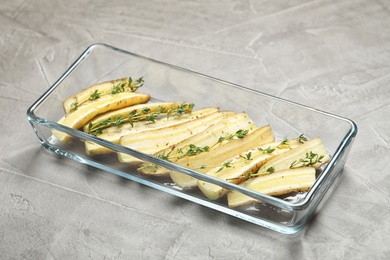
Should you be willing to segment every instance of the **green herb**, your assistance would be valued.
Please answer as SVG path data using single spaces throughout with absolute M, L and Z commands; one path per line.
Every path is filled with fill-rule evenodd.
M 322 163 L 322 159 L 324 158 L 324 155 L 319 155 L 311 151 L 307 153 L 306 154 L 305 158 L 299 160 L 295 160 L 291 163 L 290 168 L 295 168 L 308 166 L 312 166 L 318 163 Z
M 260 147 L 257 149 L 262 152 L 264 153 L 262 154 L 271 154 L 274 150 L 275 152 L 275 149 L 270 147 L 269 147 L 265 149 L 264 149 Z
M 229 134 L 225 136 L 221 136 L 218 140 L 218 143 L 222 143 L 223 141 L 227 141 L 231 140 L 235 137 L 239 138 L 240 139 L 244 138 L 247 134 L 248 134 L 249 130 L 240 130 L 242 129 L 238 130 L 236 133 L 232 134 Z
M 165 152 L 161 153 L 163 154 L 159 154 L 158 153 L 157 158 L 164 160 L 169 161 L 168 155 L 165 155 Z
M 231 164 L 232 160 L 229 160 L 224 163 L 223 164 L 216 172 L 220 172 L 221 171 L 225 168 L 229 168 L 232 167 Z
M 101 134 L 103 129 L 103 128 L 113 126 L 118 126 L 122 124 L 125 120 L 125 118 L 124 117 L 120 117 L 113 121 L 112 122 L 112 118 L 109 118 L 105 120 L 94 123 L 96 124 L 89 123 L 88 128 L 88 133 L 95 135 Z
M 128 80 L 128 85 L 131 91 L 133 91 L 143 86 L 144 82 L 143 77 L 141 77 L 135 80 L 133 85 L 133 81 L 131 77 L 129 77 Z
M 75 111 L 78 109 L 78 103 L 79 105 L 78 101 L 76 101 L 72 103 L 70 107 L 71 107 L 70 112 Z
M 264 175 L 263 174 L 250 172 L 248 172 L 239 177 L 235 178 L 227 179 L 230 180 L 243 179 L 245 180 L 256 177 L 260 175 Z M 273 167 L 269 167 L 266 171 L 267 174 L 271 174 L 271 173 L 275 172 L 275 168 Z
M 95 100 L 99 98 L 100 98 L 101 94 L 102 93 L 98 92 L 98 90 L 96 90 L 90 95 L 89 100 L 91 101 Z
M 240 157 L 248 161 L 251 160 L 253 160 L 252 155 L 252 154 L 253 153 L 249 152 L 244 155 L 240 155 Z
M 244 178 L 247 179 L 253 178 L 254 177 L 253 173 L 254 174 L 253 172 L 249 172 L 245 174 L 244 173 Z
M 142 164 L 144 165 L 139 168 L 140 169 L 157 169 L 159 166 L 153 163 L 148 163 L 146 164 Z M 169 153 L 167 154 L 166 155 L 164 151 L 163 153 L 157 155 L 156 157 L 163 160 L 170 161 L 169 158 Z
M 123 115 L 122 117 L 117 118 L 117 120 L 111 123 L 110 122 L 110 126 L 118 126 L 122 124 L 124 120 L 124 119 Z
M 248 172 L 238 177 L 225 179 L 228 181 L 239 180 L 247 180 L 251 178 L 253 178 L 259 175 L 258 173 L 255 173 L 251 171 L 249 172 Z
M 289 146 L 289 144 L 290 140 L 285 137 L 282 141 L 277 147 L 281 149 L 286 148 L 290 147 Z
M 176 108 L 174 109 L 169 109 L 167 113 L 167 117 L 169 118 L 172 114 L 176 114 L 180 115 L 183 114 L 188 113 L 188 111 L 193 109 L 195 105 L 192 103 L 188 103 L 184 102 Z
M 110 93 L 113 94 L 117 94 L 125 91 L 125 88 L 126 84 L 124 83 L 120 83 L 116 85 L 115 85 L 111 91 Z
M 309 140 L 302 134 L 298 137 L 298 141 L 302 143 L 303 143 L 307 141 Z
M 273 167 L 269 167 L 266 171 L 267 173 L 271 173 L 275 172 L 275 168 Z
M 129 77 L 127 83 L 118 83 L 117 85 L 113 86 L 112 91 L 111 89 L 110 94 L 117 94 L 123 92 L 125 92 L 128 88 L 130 91 L 134 91 L 137 89 L 143 86 L 144 82 L 143 77 L 141 77 L 134 81 L 133 80 L 131 77 Z
M 189 156 L 194 156 L 204 152 L 208 152 L 209 150 L 209 146 L 200 147 L 190 143 L 189 148 L 186 152 L 182 157 Z M 182 150 L 181 151 L 182 153 Z

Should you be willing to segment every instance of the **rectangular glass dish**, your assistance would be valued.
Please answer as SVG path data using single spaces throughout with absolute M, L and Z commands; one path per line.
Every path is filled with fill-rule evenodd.
M 331 194 L 342 174 L 342 170 L 357 132 L 357 127 L 351 120 L 334 115 L 214 78 L 102 44 L 96 44 L 87 48 L 73 64 L 27 111 L 27 117 L 42 146 L 50 151 L 88 165 L 99 168 L 117 175 L 208 207 L 255 224 L 283 233 L 290 234 L 300 231 Z M 239 112 L 245 111 L 258 126 L 270 125 L 276 138 L 280 140 L 286 137 L 296 137 L 303 134 L 309 138 L 320 137 L 332 158 L 319 172 L 315 183 L 308 192 L 291 194 L 281 197 L 273 197 L 249 190 L 230 182 L 221 180 L 117 144 L 112 143 L 79 130 L 72 129 L 56 123 L 64 114 L 61 101 L 96 83 L 130 76 L 134 78 L 144 77 L 145 84 L 139 92 L 150 94 L 155 101 L 179 101 L 193 102 L 197 108 L 212 107 Z M 165 167 L 223 187 L 229 190 L 236 190 L 263 202 L 235 208 L 228 207 L 225 197 L 214 201 L 207 199 L 198 189 L 182 189 L 175 185 L 170 179 L 145 176 L 137 172 L 136 168 L 119 162 L 115 154 L 94 156 L 89 156 L 85 153 L 84 140 L 99 144 L 121 153 L 126 153 L 144 161 L 148 161 Z M 52 135 L 53 129 L 67 133 L 73 137 L 68 143 L 64 144 L 55 139 Z

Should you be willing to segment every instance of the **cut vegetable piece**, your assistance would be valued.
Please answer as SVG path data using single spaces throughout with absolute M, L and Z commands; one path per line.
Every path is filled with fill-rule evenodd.
M 220 138 L 229 135 L 238 131 L 246 131 L 251 132 L 258 128 L 246 113 L 238 113 L 230 112 L 225 114 L 224 119 L 217 124 L 212 125 L 205 130 L 182 141 L 182 142 L 160 151 L 154 155 L 161 158 L 166 157 L 170 161 L 174 163 L 182 157 L 188 154 L 192 156 L 194 155 L 194 148 L 198 153 L 200 149 L 211 149 L 218 144 L 219 146 Z M 151 163 L 145 162 L 139 170 L 141 173 L 160 176 L 169 174 L 169 170 Z
M 219 145 L 207 152 L 204 152 L 194 156 L 187 156 L 175 161 L 176 164 L 195 170 L 201 173 L 205 173 L 212 168 L 218 166 L 225 167 L 229 167 L 222 164 L 228 159 L 247 150 L 267 143 L 274 142 L 274 136 L 272 132 L 271 127 L 267 125 L 257 129 L 241 138 L 229 140 L 229 141 L 220 143 Z M 171 179 L 181 188 L 189 188 L 197 186 L 197 179 L 188 175 L 175 171 L 169 170 Z
M 229 167 L 218 166 L 206 172 L 206 174 L 227 181 L 237 184 L 242 182 L 251 177 L 252 174 L 258 171 L 260 167 L 273 157 L 288 151 L 302 144 L 298 139 L 291 139 L 288 143 L 288 145 L 282 145 L 283 141 L 275 142 L 267 144 L 248 150 L 226 161 L 221 165 L 228 165 Z M 199 180 L 197 185 L 207 198 L 214 200 L 216 200 L 224 195 L 229 191 L 224 188 L 214 184 Z
M 120 145 L 128 147 L 146 154 L 152 155 L 159 151 L 177 143 L 189 137 L 194 134 L 204 131 L 209 126 L 223 119 L 224 113 L 217 112 L 204 117 L 198 118 L 197 119 L 172 126 L 138 133 L 129 134 L 120 138 Z M 118 153 L 119 162 L 133 164 L 142 162 L 142 161 L 130 155 L 122 153 Z
M 172 116 L 180 114 L 190 113 L 192 111 L 194 104 L 185 102 L 163 102 L 159 103 L 151 103 L 146 105 L 142 104 L 136 106 L 126 107 L 113 111 L 108 112 L 98 116 L 92 120 L 86 125 L 84 127 L 84 131 L 95 135 L 103 133 L 103 129 L 111 126 L 125 123 L 129 123 L 131 126 L 134 122 L 143 121 L 148 121 L 149 123 L 153 123 L 159 117 L 163 115 L 168 116 Z
M 268 174 L 276 171 L 307 166 L 313 167 L 317 169 L 322 165 L 328 162 L 330 158 L 329 154 L 320 138 L 315 138 L 305 142 L 305 143 L 300 146 L 285 153 L 276 156 L 270 160 L 260 168 L 257 174 L 259 175 L 264 174 Z
M 149 130 L 158 129 L 179 124 L 193 120 L 218 112 L 220 110 L 217 108 L 205 108 L 199 110 L 193 111 L 190 113 L 167 117 L 167 116 L 160 118 L 155 120 L 155 123 L 151 123 L 146 121 L 133 122 L 133 126 L 129 124 L 125 124 L 118 126 L 114 126 L 107 128 L 103 129 L 102 134 L 96 136 L 108 141 L 118 144 L 121 137 L 132 133 L 138 133 Z M 110 149 L 92 142 L 86 141 L 85 146 L 87 155 L 106 154 L 113 151 Z M 165 105 L 159 104 L 163 106 Z
M 142 77 L 134 81 L 130 78 L 123 78 L 99 83 L 91 86 L 81 91 L 73 96 L 68 98 L 63 102 L 63 106 L 65 113 L 69 113 L 71 111 L 76 109 L 82 104 L 88 101 L 96 100 L 104 95 L 111 94 L 115 94 L 119 91 L 124 92 L 124 91 L 131 92 L 135 91 L 141 86 L 143 82 Z
M 310 189 L 316 180 L 316 171 L 314 167 L 302 167 L 300 168 L 290 169 L 278 171 L 271 174 L 259 176 L 241 183 L 240 185 L 248 189 L 264 194 L 272 196 L 278 196 L 294 192 L 303 192 Z M 251 197 L 234 190 L 227 194 L 228 202 L 229 207 L 234 207 L 246 205 L 259 201 Z
M 86 102 L 77 108 L 77 110 L 71 112 L 62 117 L 57 123 L 63 125 L 76 129 L 78 129 L 82 127 L 93 118 L 98 115 L 107 112 L 107 111 L 119 109 L 125 107 L 148 102 L 150 98 L 150 95 L 139 93 L 123 92 L 113 95 L 105 95 L 98 99 L 91 101 Z M 53 130 L 52 132 L 55 137 L 59 140 L 64 143 L 68 142 L 71 136 L 61 131 Z
M 168 115 L 166 114 L 161 114 L 156 120 L 156 124 L 152 122 L 148 121 L 144 122 L 140 121 L 142 125 L 138 124 L 138 127 L 135 127 L 138 122 L 134 122 L 134 128 L 145 127 L 148 128 L 154 128 L 154 124 L 155 125 L 161 124 L 162 126 L 165 124 L 170 125 L 171 121 L 180 123 L 184 120 L 190 120 L 205 116 L 220 111 L 220 109 L 216 107 L 209 107 L 196 110 L 192 110 L 185 113 Z M 116 133 L 121 132 L 123 125 L 119 126 L 113 126 L 102 130 L 102 134 Z M 183 104 L 182 102 L 170 102 L 164 107 L 171 109 L 171 111 L 175 110 Z M 163 103 L 149 103 L 152 104 L 165 104 Z M 170 106 L 169 103 L 174 103 Z M 131 127 L 130 123 L 128 127 Z

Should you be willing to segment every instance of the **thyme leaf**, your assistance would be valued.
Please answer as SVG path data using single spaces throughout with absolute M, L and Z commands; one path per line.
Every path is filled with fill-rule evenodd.
M 267 173 L 271 173 L 275 172 L 275 168 L 273 167 L 269 167 L 266 171 Z
M 221 171 L 225 168 L 228 168 L 232 167 L 232 163 L 231 165 L 232 160 L 227 160 L 229 161 L 224 162 L 222 166 L 216 171 L 217 173 Z
M 245 160 L 250 161 L 248 160 L 253 160 L 252 156 L 252 152 L 249 152 L 244 155 L 241 155 L 239 156 Z
M 239 129 L 241 130 L 235 131 L 237 132 L 233 134 L 229 134 L 225 136 L 221 136 L 218 140 L 217 143 L 222 143 L 223 141 L 227 141 L 231 140 L 235 137 L 239 138 L 240 139 L 244 138 L 247 134 L 248 134 L 249 130 L 245 130 Z
M 281 149 L 286 148 L 290 147 L 289 146 L 289 143 L 290 141 L 286 136 L 282 141 L 277 147 Z
M 79 108 L 78 107 L 79 104 L 77 100 L 71 104 L 71 107 L 70 112 L 75 111 Z
M 110 93 L 113 94 L 117 94 L 125 91 L 125 88 L 126 84 L 124 83 L 120 83 L 116 85 L 115 85 L 111 91 Z
M 274 150 L 275 152 L 275 148 L 267 147 L 269 148 L 264 149 L 260 147 L 257 149 L 262 152 L 264 154 L 271 154 Z
M 298 141 L 302 143 L 306 142 L 307 141 L 309 140 L 303 135 L 305 134 L 301 134 L 298 138 Z
M 108 93 L 113 94 L 117 94 L 123 92 L 125 92 L 127 89 L 131 91 L 134 91 L 139 88 L 143 86 L 144 82 L 143 76 L 137 79 L 134 82 L 133 79 L 130 77 L 129 77 L 126 83 L 118 83 L 117 85 L 113 86 L 112 90 Z
M 100 98 L 101 94 L 102 93 L 98 92 L 98 90 L 95 90 L 90 96 L 88 100 L 91 101 L 95 100 L 99 98 Z

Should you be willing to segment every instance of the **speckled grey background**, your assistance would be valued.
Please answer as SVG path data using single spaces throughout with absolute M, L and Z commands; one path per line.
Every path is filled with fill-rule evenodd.
M 390 2 L 385 0 L 371 1 L 362 0 L 342 1 L 331 0 L 315 1 L 302 0 L 282 1 L 227 0 L 223 1 L 114 1 L 2 0 L 0 6 L 0 122 L 0 259 L 305 259 L 389 259 L 390 255 L 390 144 Z M 180 66 L 350 118 L 359 126 L 359 133 L 344 170 L 344 176 L 331 198 L 303 231 L 294 235 L 283 235 L 242 221 L 212 210 L 68 160 L 55 157 L 42 149 L 26 119 L 25 111 L 65 70 L 88 45 L 99 42 L 107 43 L 129 51 Z

